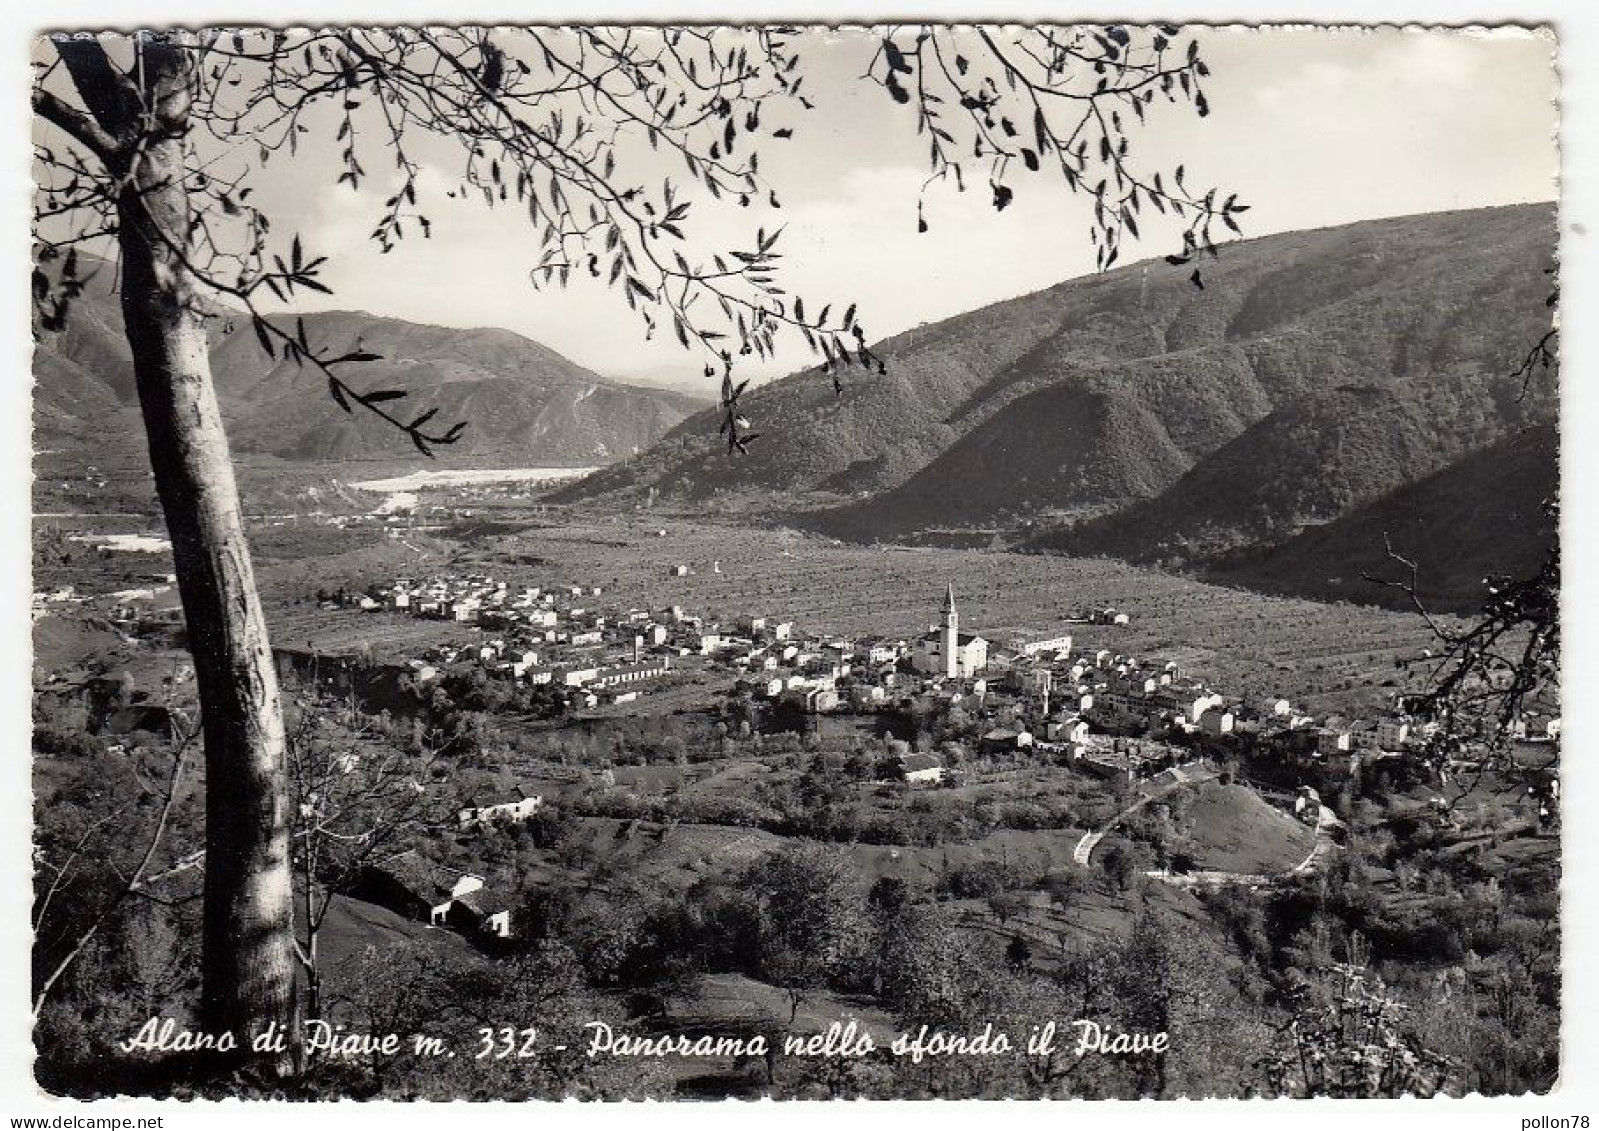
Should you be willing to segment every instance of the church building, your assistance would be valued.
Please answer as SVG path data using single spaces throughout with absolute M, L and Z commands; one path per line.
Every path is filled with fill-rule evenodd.
M 959 618 L 952 583 L 947 589 L 943 607 L 943 626 L 934 625 L 918 642 L 911 661 L 916 671 L 946 678 L 971 678 L 987 666 L 989 642 L 980 636 L 959 632 Z

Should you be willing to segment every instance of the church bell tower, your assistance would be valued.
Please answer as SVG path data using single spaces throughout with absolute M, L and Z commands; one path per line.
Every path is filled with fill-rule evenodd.
M 947 588 L 943 606 L 943 622 L 941 649 L 945 678 L 955 678 L 960 674 L 959 653 L 959 620 L 952 583 Z

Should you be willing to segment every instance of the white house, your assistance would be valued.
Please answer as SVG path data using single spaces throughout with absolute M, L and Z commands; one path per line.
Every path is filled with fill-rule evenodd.
M 1076 716 L 1051 719 L 1046 725 L 1046 736 L 1048 740 L 1073 743 L 1082 743 L 1089 732 L 1088 722 Z
M 1329 727 L 1321 728 L 1317 736 L 1317 752 L 1323 755 L 1327 755 L 1350 752 L 1353 748 L 1353 738 L 1349 731 L 1340 727 Z
M 459 827 L 463 830 L 500 823 L 521 823 L 537 812 L 542 805 L 542 795 L 525 795 L 520 788 L 514 788 L 509 793 L 473 798 L 458 813 Z
M 1205 712 L 1213 708 L 1221 706 L 1224 698 L 1219 694 L 1211 693 L 1197 696 L 1190 703 L 1188 713 L 1190 720 L 1195 723 L 1199 723 Z
M 904 780 L 911 784 L 937 784 L 943 782 L 945 775 L 945 769 L 938 757 L 932 754 L 909 754 L 899 757 L 899 767 Z
M 1072 651 L 1073 637 L 1068 634 L 1042 639 L 1029 641 L 1021 643 L 1020 650 L 1023 655 L 1032 656 L 1042 652 L 1051 652 L 1061 655 L 1068 654 Z
M 898 649 L 892 646 L 884 644 L 870 646 L 867 654 L 869 663 L 876 665 L 892 664 L 898 657 Z

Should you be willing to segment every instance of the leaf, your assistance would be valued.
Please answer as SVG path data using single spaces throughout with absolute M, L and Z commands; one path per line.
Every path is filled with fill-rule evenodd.
M 380 360 L 382 355 L 360 350 L 350 352 L 328 361 L 325 364 L 330 366 L 350 362 L 364 362 Z
M 429 409 L 411 422 L 407 427 L 414 433 L 418 431 L 432 418 L 437 414 L 439 408 L 435 407 Z
M 1191 283 L 1198 289 L 1203 290 L 1204 286 L 1200 270 L 1196 268 L 1189 278 Z
M 883 47 L 887 61 L 891 71 L 908 74 L 912 73 L 912 68 L 898 46 L 890 38 L 884 38 Z
M 341 384 L 336 380 L 330 377 L 328 382 L 329 392 L 333 400 L 348 413 L 353 413 L 353 409 L 345 396 Z
M 993 201 L 996 211 L 1003 211 L 1012 201 L 1014 193 L 1009 187 L 998 183 L 992 183 L 994 196 Z
M 368 405 L 401 399 L 409 394 L 404 390 L 379 390 L 362 395 L 359 399 L 363 404 Z

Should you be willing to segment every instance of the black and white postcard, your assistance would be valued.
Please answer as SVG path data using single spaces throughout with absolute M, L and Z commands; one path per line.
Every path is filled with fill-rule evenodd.
M 1559 28 L 1127 23 L 343 25 L 36 28 L 31 43 L 31 759 L 32 822 L 28 938 L 33 1103 L 86 1100 L 1361 1099 L 1545 1096 L 1572 1071 L 1562 1052 L 1562 795 Z

